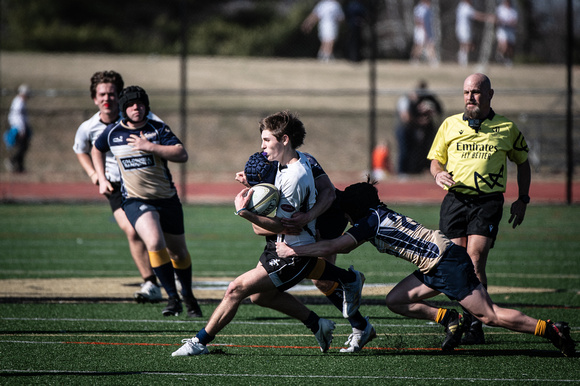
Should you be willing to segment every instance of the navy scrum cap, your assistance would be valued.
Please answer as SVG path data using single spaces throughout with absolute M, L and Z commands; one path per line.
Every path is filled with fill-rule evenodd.
M 122 117 L 125 117 L 126 108 L 131 104 L 139 101 L 145 105 L 146 109 L 146 115 L 150 112 L 149 100 L 148 95 L 144 89 L 138 86 L 129 86 L 122 91 L 119 97 L 119 105 Z
M 244 169 L 247 181 L 252 186 L 261 183 L 269 183 L 274 184 L 278 163 L 275 161 L 269 161 L 265 155 L 259 151 L 249 157 Z

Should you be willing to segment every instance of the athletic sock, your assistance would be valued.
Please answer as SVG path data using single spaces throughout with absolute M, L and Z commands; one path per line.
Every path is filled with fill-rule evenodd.
M 192 289 L 192 271 L 191 258 L 188 252 L 186 257 L 183 261 L 177 262 L 172 259 L 172 264 L 176 275 L 182 287 L 181 292 L 184 297 L 189 297 L 193 296 Z
M 356 280 L 356 276 L 354 272 L 350 270 L 346 270 L 338 267 L 332 264 L 327 262 L 321 275 L 318 280 L 338 281 L 342 283 L 351 283 Z
M 152 283 L 157 286 L 158 286 L 158 283 L 157 278 L 155 274 L 149 276 L 145 278 L 144 277 L 144 282 L 148 282 L 148 281 Z
M 326 295 L 327 299 L 342 313 L 343 307 L 343 290 L 341 286 L 335 285 L 334 291 Z M 353 316 L 347 318 L 352 328 L 356 328 L 360 330 L 364 330 L 367 325 L 367 321 L 358 310 Z
M 447 309 L 443 308 L 439 308 L 438 311 L 435 321 L 443 326 L 447 326 L 447 324 L 449 321 L 450 314 Z
M 547 337 L 546 335 L 549 330 L 547 327 L 547 322 L 543 320 L 538 320 L 535 330 L 534 335 L 547 338 L 549 339 L 548 335 Z
M 166 292 L 169 297 L 178 297 L 177 289 L 175 284 L 174 273 L 174 269 L 170 259 L 168 251 L 165 249 L 158 251 L 148 251 L 152 268 L 162 285 Z
M 319 328 L 319 322 L 320 318 L 317 314 L 312 311 L 310 311 L 310 313 L 307 319 L 302 323 L 308 328 L 315 334 L 318 332 Z
M 208 344 L 215 339 L 215 336 L 212 336 L 207 333 L 204 327 L 203 329 L 199 331 L 196 335 L 196 336 L 201 344 L 206 345 Z

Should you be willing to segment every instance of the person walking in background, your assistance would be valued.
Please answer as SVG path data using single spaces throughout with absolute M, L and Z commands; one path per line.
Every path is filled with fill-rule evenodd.
M 368 13 L 367 9 L 361 0 L 349 0 L 345 7 L 345 18 L 348 29 L 346 47 L 346 57 L 353 62 L 358 62 L 362 61 L 363 57 L 361 50 L 363 45 L 363 28 L 368 19 Z
M 507 66 L 511 66 L 513 63 L 514 50 L 516 39 L 516 30 L 518 22 L 518 12 L 512 5 L 511 0 L 503 0 L 500 5 L 496 9 L 496 30 L 497 48 L 496 59 L 498 62 L 503 63 Z
M 570 325 L 566 322 L 556 322 L 532 318 L 517 310 L 500 307 L 492 301 L 487 291 L 475 274 L 473 265 L 465 248 L 455 244 L 440 231 L 426 228 L 412 219 L 390 209 L 380 201 L 374 182 L 368 181 L 351 185 L 339 194 L 340 205 L 348 217 L 352 227 L 338 238 L 300 246 L 290 246 L 280 242 L 275 245 L 279 257 L 304 256 L 322 256 L 333 253 L 348 253 L 368 241 L 381 253 L 393 255 L 416 265 L 418 269 L 397 284 L 386 297 L 386 303 L 390 310 L 405 317 L 435 321 L 445 327 L 446 335 L 441 347 L 445 351 L 451 351 L 460 344 L 464 328 L 457 310 L 441 308 L 428 304 L 425 300 L 443 293 L 452 300 L 456 300 L 466 309 L 486 324 L 542 337 L 549 340 L 567 357 L 575 356 L 575 343 L 570 334 Z
M 94 143 L 108 125 L 116 122 L 120 119 L 118 99 L 118 93 L 123 90 L 124 84 L 122 76 L 114 71 L 100 71 L 93 74 L 90 80 L 90 95 L 99 111 L 90 118 L 81 124 L 77 130 L 74 141 L 73 148 L 79 162 L 93 184 L 98 185 L 98 177 L 91 156 L 91 151 Z M 114 156 L 111 152 L 106 152 L 105 173 L 108 181 L 112 188 L 111 192 L 106 195 L 116 222 L 126 235 L 129 245 L 131 255 L 143 280 L 140 290 L 133 294 L 137 302 L 157 302 L 162 300 L 162 295 L 155 275 L 151 267 L 146 247 L 128 220 L 122 206 L 121 181 L 120 171 Z M 151 114 L 152 117 L 158 118 Z
M 108 126 L 95 141 L 91 153 L 98 180 L 100 193 L 106 195 L 112 193 L 113 187 L 106 177 L 105 161 L 106 153 L 110 151 L 114 155 L 121 173 L 123 201 L 122 206 L 127 218 L 146 247 L 151 266 L 159 279 L 169 298 L 167 306 L 162 312 L 164 316 L 178 316 L 183 309 L 174 278 L 180 282 L 183 301 L 186 305 L 188 317 L 202 317 L 202 312 L 192 292 L 192 268 L 191 257 L 187 249 L 184 233 L 183 209 L 168 166 L 168 161 L 182 163 L 187 161 L 189 155 L 180 141 L 165 123 L 147 118 L 150 111 L 148 94 L 139 85 L 123 89 L 118 102 L 123 119 Z
M 410 174 L 417 174 L 421 173 L 429 168 L 429 163 L 426 159 L 436 131 L 436 125 L 443 112 L 442 104 L 434 93 L 429 90 L 426 80 L 421 80 L 414 91 L 402 97 L 398 100 L 396 109 L 398 115 L 398 119 L 396 131 L 396 136 L 398 144 L 398 152 L 397 172 L 399 176 L 404 177 Z
M 214 340 L 217 334 L 233 320 L 240 304 L 245 298 L 250 297 L 253 302 L 263 307 L 269 307 L 301 321 L 315 336 L 322 352 L 327 352 L 332 341 L 335 323 L 327 319 L 321 318 L 286 291 L 306 278 L 341 282 L 343 289 L 343 315 L 346 319 L 358 311 L 364 278 L 361 273 L 351 268 L 347 271 L 313 255 L 307 257 L 281 259 L 276 254 L 276 240 L 269 238 L 257 266 L 239 276 L 230 283 L 222 300 L 213 313 L 205 327 L 192 338 L 182 340 L 183 346 L 174 352 L 171 356 L 188 356 L 208 354 L 207 345 Z M 303 123 L 295 116 L 287 111 L 283 111 L 264 118 L 260 121 L 260 129 L 263 151 L 270 162 L 276 161 L 279 165 L 274 182 L 280 193 L 280 200 L 274 217 L 256 214 L 247 209 L 253 191 L 246 187 L 234 198 L 235 213 L 251 223 L 256 234 L 264 236 L 275 236 L 277 240 L 292 245 L 301 245 L 314 242 L 315 222 L 311 221 L 297 234 L 284 234 L 283 218 L 289 218 L 298 211 L 309 211 L 316 203 L 315 184 L 310 164 L 304 154 L 295 150 L 303 144 L 306 132 Z
M 469 61 L 469 54 L 473 49 L 473 41 L 472 20 L 484 22 L 494 17 L 476 10 L 472 5 L 471 0 L 461 0 L 458 5 L 456 11 L 456 34 L 459 44 L 459 48 L 457 60 L 461 66 L 467 66 Z
M 511 205 L 509 222 L 515 228 L 523 222 L 527 206 L 530 201 L 529 192 L 531 180 L 531 172 L 528 160 L 528 147 L 523 135 L 512 121 L 503 116 L 496 114 L 491 107 L 491 101 L 494 94 L 490 79 L 484 74 L 476 73 L 468 76 L 463 84 L 464 112 L 449 117 L 441 124 L 427 158 L 431 161 L 430 171 L 438 186 L 448 191 L 441 205 L 439 229 L 456 244 L 465 247 L 473 262 L 477 276 L 484 287 L 487 287 L 486 264 L 490 248 L 494 245 L 503 211 L 504 198 L 507 182 L 507 159 L 517 164 L 517 179 L 519 198 Z M 485 342 L 481 321 L 474 319 L 464 338 L 463 344 L 481 344 Z M 470 315 L 466 313 L 466 322 L 470 319 Z
M 334 47 L 339 31 L 339 26 L 345 17 L 340 4 L 335 0 L 321 0 L 315 7 L 302 24 L 301 28 L 304 33 L 310 33 L 316 24 L 318 24 L 318 34 L 320 41 L 320 47 L 318 53 L 318 59 L 324 62 L 328 62 L 334 59 Z
M 32 130 L 29 123 L 27 107 L 27 102 L 30 97 L 30 90 L 28 85 L 23 84 L 19 86 L 17 95 L 12 101 L 8 115 L 9 130 L 6 133 L 4 139 L 10 154 L 9 158 L 4 161 L 6 169 L 10 172 L 23 173 L 26 171 L 25 164 L 25 157 L 29 149 L 32 134 Z
M 420 0 L 413 10 L 414 30 L 414 43 L 411 54 L 411 61 L 414 63 L 419 63 L 424 56 L 430 65 L 437 65 L 438 63 L 435 52 L 432 22 L 432 17 L 431 0 Z

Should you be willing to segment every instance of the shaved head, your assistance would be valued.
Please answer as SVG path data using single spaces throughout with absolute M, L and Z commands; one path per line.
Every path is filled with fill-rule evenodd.
M 494 94 L 494 91 L 491 87 L 491 81 L 486 75 L 479 73 L 468 75 L 464 82 L 463 89 L 465 108 L 464 112 L 467 117 L 471 119 L 485 119 L 489 114 L 491 107 L 491 100 Z

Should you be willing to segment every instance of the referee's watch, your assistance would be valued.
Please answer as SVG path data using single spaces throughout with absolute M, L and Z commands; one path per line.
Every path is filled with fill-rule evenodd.
M 518 199 L 524 203 L 529 205 L 530 199 L 529 195 L 520 195 Z

